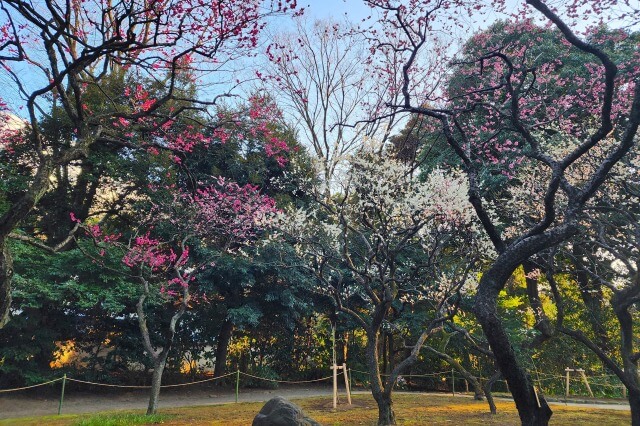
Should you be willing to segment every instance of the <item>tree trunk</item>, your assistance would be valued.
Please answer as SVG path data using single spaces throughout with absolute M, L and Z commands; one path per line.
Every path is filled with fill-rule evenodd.
M 496 381 L 502 376 L 500 372 L 496 372 L 490 377 L 484 385 L 483 390 L 489 406 L 491 414 L 497 414 L 497 410 L 492 394 L 492 388 Z
M 366 358 L 370 376 L 372 394 L 377 403 L 379 412 L 378 422 L 378 426 L 395 425 L 396 421 L 391 398 L 391 391 L 393 386 L 389 386 L 386 392 L 383 387 L 379 367 L 379 353 L 378 348 L 379 344 L 378 333 L 370 330 L 367 334 Z
M 13 274 L 13 261 L 7 241 L 3 239 L 0 242 L 0 330 L 4 327 L 9 320 L 10 308 L 12 300 L 11 293 L 11 286 Z
M 386 373 L 389 374 L 394 370 L 395 366 L 395 351 L 394 338 L 392 333 L 388 333 L 387 336 L 387 352 L 388 350 L 387 358 L 388 362 L 387 369 Z
M 624 377 L 619 377 L 626 385 L 628 392 L 628 398 L 631 409 L 632 421 L 632 426 L 640 426 L 640 394 L 638 362 L 635 358 L 634 340 L 634 330 L 633 317 L 630 310 L 633 305 L 631 301 L 637 298 L 640 291 L 640 277 L 634 286 L 626 288 L 615 293 L 610 301 L 620 325 L 621 344 L 620 349 L 624 370 Z
M 640 426 L 640 392 L 629 389 L 628 392 L 628 400 L 630 405 L 631 413 L 631 422 L 632 426 Z
M 431 352 L 446 362 L 454 369 L 465 379 L 470 383 L 474 391 L 474 400 L 483 400 L 483 391 L 476 377 L 470 373 L 456 360 L 452 357 L 445 353 L 437 350 L 430 346 L 426 345 L 424 347 Z
M 159 397 L 161 386 L 162 376 L 166 363 L 168 351 L 159 356 L 158 362 L 154 362 L 154 369 L 152 377 L 150 397 L 148 407 L 146 414 L 149 415 L 156 414 Z
M 539 403 L 533 387 L 524 369 L 520 367 L 515 353 L 497 312 L 497 299 L 499 291 L 502 287 L 492 275 L 492 271 L 488 271 L 482 276 L 475 302 L 475 314 L 482 327 L 496 359 L 496 363 L 507 382 L 510 391 L 513 397 L 523 426 L 532 426 L 547 425 L 551 416 L 552 412 L 544 398 L 540 396 Z
M 385 393 L 381 393 L 378 395 L 374 394 L 374 398 L 377 402 L 379 413 L 378 421 L 377 425 L 379 426 L 396 425 L 396 421 L 395 414 L 393 410 L 393 405 L 391 395 Z
M 232 335 L 233 327 L 233 323 L 228 319 L 223 322 L 217 338 L 217 341 L 215 357 L 214 378 L 220 377 L 226 373 L 226 369 L 228 350 L 229 343 Z
M 382 349 L 382 370 L 385 374 L 389 374 L 388 363 L 387 338 L 388 334 L 383 332 L 382 335 L 382 345 L 381 343 Z

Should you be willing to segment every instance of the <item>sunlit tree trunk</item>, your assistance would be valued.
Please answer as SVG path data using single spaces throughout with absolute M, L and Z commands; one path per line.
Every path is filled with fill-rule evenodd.
M 167 356 L 169 351 L 163 353 L 154 364 L 154 369 L 152 377 L 151 388 L 151 392 L 147 411 L 146 415 L 151 415 L 156 413 L 158 404 L 159 396 L 161 388 L 162 377 L 166 364 Z

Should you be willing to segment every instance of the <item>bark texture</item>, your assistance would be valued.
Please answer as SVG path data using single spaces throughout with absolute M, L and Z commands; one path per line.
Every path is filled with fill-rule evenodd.
M 166 365 L 167 354 L 166 353 L 158 359 L 158 362 L 154 362 L 154 369 L 152 377 L 150 397 L 146 414 L 149 415 L 155 414 L 157 412 L 157 408 L 161 386 L 163 372 Z
M 7 243 L 5 239 L 1 239 L 0 242 L 0 329 L 5 326 L 9 319 L 10 308 L 12 300 L 11 295 L 11 287 L 13 272 L 13 260 Z
M 226 372 L 226 368 L 228 349 L 233 330 L 233 323 L 228 319 L 223 322 L 217 338 L 217 342 L 215 356 L 214 378 L 223 376 Z

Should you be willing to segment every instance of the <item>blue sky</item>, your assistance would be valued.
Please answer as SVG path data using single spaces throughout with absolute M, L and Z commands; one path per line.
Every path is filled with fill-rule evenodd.
M 367 17 L 370 13 L 370 8 L 367 7 L 362 0 L 298 0 L 298 7 L 305 7 L 305 16 L 310 19 L 319 19 L 332 18 L 339 22 L 347 13 L 351 22 Z M 3 98 L 14 112 L 26 118 L 27 114 L 25 110 L 20 109 L 20 106 L 24 104 L 21 100 L 14 83 L 2 73 L 0 73 L 0 86 L 4 86 Z M 39 76 L 33 76 L 33 80 L 27 79 L 28 82 L 33 82 L 39 79 Z
M 311 16 L 321 18 L 333 17 L 333 18 L 337 19 L 347 13 L 352 20 L 365 18 L 369 13 L 370 9 L 366 6 L 362 0 L 307 0 L 306 2 L 302 1 L 299 5 L 306 8 L 310 17 Z

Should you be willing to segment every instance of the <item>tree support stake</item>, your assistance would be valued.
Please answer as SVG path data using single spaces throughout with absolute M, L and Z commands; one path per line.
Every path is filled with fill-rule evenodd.
M 239 395 L 239 389 L 240 373 L 239 369 L 237 369 L 236 374 L 236 379 L 235 398 L 235 402 L 238 403 Z
M 61 392 L 60 401 L 59 399 L 58 415 L 60 415 L 62 409 L 64 397 L 66 382 L 66 374 L 63 375 L 63 376 Z

